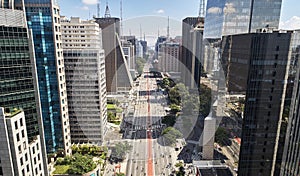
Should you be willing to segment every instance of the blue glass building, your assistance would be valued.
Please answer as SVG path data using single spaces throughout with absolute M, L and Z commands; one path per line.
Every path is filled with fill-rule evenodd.
M 266 26 L 278 28 L 280 15 L 281 7 L 282 0 L 262 0 L 258 1 L 250 0 L 208 0 L 205 21 L 205 25 L 204 38 L 212 39 L 221 38 L 222 36 L 238 34 L 254 32 L 258 29 L 262 28 Z
M 66 94 L 65 87 L 65 80 L 63 63 L 61 41 L 59 18 L 59 9 L 53 1 L 49 0 L 24 0 L 28 28 L 32 29 L 36 61 L 40 94 L 40 98 L 43 120 L 44 126 L 44 130 L 47 153 L 57 152 L 59 150 L 63 150 L 67 153 L 69 153 L 68 147 L 70 146 L 69 130 Z

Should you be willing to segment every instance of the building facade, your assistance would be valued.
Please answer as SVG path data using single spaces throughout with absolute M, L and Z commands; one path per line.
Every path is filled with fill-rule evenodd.
M 90 143 L 100 145 L 102 144 L 104 136 L 107 130 L 106 125 L 107 125 L 106 90 L 105 61 L 104 51 L 102 47 L 102 39 L 101 30 L 98 25 L 94 20 L 86 21 L 81 20 L 72 16 L 70 20 L 65 18 L 61 20 L 62 28 L 62 35 L 66 75 L 69 115 L 71 131 L 71 137 L 72 143 Z
M 165 72 L 178 72 L 179 70 L 179 55 L 180 47 L 179 43 L 175 43 L 171 41 L 168 41 L 161 44 L 160 43 L 159 49 L 159 53 L 158 60 L 160 64 L 159 64 L 161 68 L 160 67 L 160 71 Z
M 105 63 L 106 77 L 107 91 L 111 93 L 117 93 L 115 92 L 123 93 L 127 93 L 130 91 L 133 84 L 133 81 L 123 52 L 121 43 L 120 38 L 120 18 L 111 17 L 108 6 L 106 6 L 105 18 L 95 18 L 95 19 L 102 31 L 102 36 L 103 48 L 105 52 Z
M 288 121 L 288 122 L 286 126 L 287 129 L 285 138 L 284 151 L 283 151 L 281 167 L 280 174 L 281 176 L 290 175 L 299 175 L 300 173 L 300 165 L 299 167 L 300 159 L 300 150 L 299 146 L 300 138 L 300 133 L 299 129 L 300 123 L 299 109 L 300 111 L 299 104 L 299 81 L 300 69 L 299 64 L 295 64 L 297 68 L 297 72 L 295 75 L 294 85 L 293 90 L 292 96 L 291 103 L 289 107 L 289 118 L 283 120 Z M 296 62 L 299 58 L 300 46 L 300 38 L 299 31 L 295 31 L 299 34 L 293 36 L 292 55 L 292 63 L 294 59 Z M 292 73 L 294 72 L 289 72 Z
M 280 15 L 281 7 L 282 0 L 263 0 L 259 1 L 251 0 L 208 0 L 207 3 L 205 30 L 204 34 L 204 38 L 214 39 L 218 38 L 222 38 L 222 36 L 238 34 L 254 32 L 258 29 L 268 26 L 271 27 L 278 28 Z
M 67 97 L 65 77 L 65 72 L 61 36 L 60 15 L 60 10 L 55 0 L 25 0 L 25 9 L 28 26 L 28 28 L 32 30 L 34 45 L 40 95 L 40 99 L 43 119 L 45 138 L 47 153 L 52 153 L 62 149 L 67 154 L 71 154 L 70 146 L 71 146 L 69 121 L 68 114 Z
M 238 171 L 239 175 L 270 175 L 277 174 L 279 170 L 283 151 L 282 147 L 284 143 L 284 127 L 283 118 L 285 114 L 284 111 L 287 105 L 290 95 L 288 91 L 290 84 L 288 81 L 290 76 L 293 57 L 292 47 L 295 43 L 292 39 L 295 34 L 291 31 L 285 32 L 277 31 L 270 29 L 263 29 L 255 33 L 234 35 L 225 37 L 222 44 L 223 48 L 222 62 L 222 66 L 226 74 L 227 86 L 231 87 L 240 91 L 245 91 L 246 95 L 243 124 L 241 148 L 240 151 L 239 167 Z
M 23 10 L 0 8 L 0 86 L 0 106 L 11 110 L 15 108 L 23 110 L 25 114 L 26 132 L 26 140 L 30 143 L 37 140 L 40 145 L 42 165 L 42 170 L 46 176 L 48 174 L 47 166 L 43 124 L 40 106 L 39 95 L 35 62 L 36 62 L 34 55 L 31 34 L 27 27 Z M 36 136 L 40 136 L 38 140 Z
M 0 175 L 5 176 L 11 176 L 18 175 L 23 176 L 46 175 L 47 172 L 44 171 L 42 149 L 40 136 L 38 135 L 33 139 L 29 142 L 27 134 L 26 125 L 25 115 L 23 111 L 16 109 L 12 110 L 6 109 L 7 113 L 1 106 L 0 111 L 0 129 L 1 133 L 0 154 L 1 163 L 0 164 Z
M 203 38 L 204 22 L 204 18 L 198 17 L 188 17 L 183 20 L 182 25 L 182 52 L 180 58 L 181 64 L 180 68 L 182 80 L 186 86 L 192 89 L 198 89 L 200 84 L 201 70 L 203 59 L 204 51 Z

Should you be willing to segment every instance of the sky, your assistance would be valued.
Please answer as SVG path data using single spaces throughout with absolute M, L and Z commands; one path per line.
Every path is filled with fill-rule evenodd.
M 158 35 L 166 35 L 167 31 L 168 15 L 170 19 L 170 36 L 174 36 L 181 35 L 181 22 L 185 17 L 192 16 L 198 16 L 199 10 L 199 0 L 123 0 L 122 6 L 123 10 L 123 34 L 126 35 L 132 34 L 140 37 L 141 32 L 142 30 L 142 37 L 145 33 L 147 40 L 154 40 Z M 61 15 L 69 17 L 73 16 L 82 18 L 83 19 L 91 19 L 92 17 L 97 15 L 97 4 L 98 0 L 58 0 L 61 10 Z M 280 22 L 280 29 L 300 29 L 300 0 L 283 0 Z M 100 16 L 103 18 L 106 4 L 107 2 L 110 9 L 111 16 L 116 17 L 120 17 L 120 0 L 100 0 Z

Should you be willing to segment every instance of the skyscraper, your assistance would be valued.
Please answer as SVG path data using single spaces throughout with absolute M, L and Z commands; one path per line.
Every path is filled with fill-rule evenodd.
M 120 18 L 110 17 L 110 12 L 108 6 L 106 6 L 105 17 L 103 18 L 95 18 L 95 19 L 102 31 L 102 38 L 103 46 L 105 53 L 105 64 L 106 76 L 107 92 L 129 92 L 133 83 L 133 81 L 123 52 L 121 43 L 120 38 Z
M 31 32 L 27 29 L 26 21 L 23 10 L 15 10 L 13 2 L 9 1 L 10 5 L 7 5 L 8 1 L 5 7 L 8 7 L 12 9 L 3 8 L 2 3 L 0 3 L 0 107 L 4 107 L 7 111 L 11 111 L 14 109 L 21 109 L 25 112 L 26 132 L 26 137 L 21 137 L 29 143 L 39 143 L 40 146 L 42 166 L 44 171 L 43 173 L 47 176 L 47 166 L 45 145 L 43 129 L 43 125 L 40 106 L 39 95 L 39 91 L 37 81 L 37 77 L 35 64 L 35 60 L 32 43 Z M 0 160 L 4 155 L 0 154 Z M 21 5 L 19 9 L 24 9 Z M 4 160 L 1 164 L 5 164 Z
M 204 38 L 214 39 L 219 38 L 219 39 L 223 36 L 237 34 L 254 32 L 258 29 L 268 26 L 278 28 L 280 15 L 281 7 L 282 0 L 262 0 L 258 1 L 252 0 L 208 0 L 207 3 L 205 30 L 204 34 Z
M 62 28 L 62 34 L 66 74 L 67 88 L 68 101 L 71 136 L 72 143 L 91 143 L 101 145 L 107 129 L 107 112 L 106 103 L 107 103 L 106 94 L 105 57 L 102 45 L 102 39 L 101 30 L 98 24 L 93 20 L 86 21 L 79 18 L 71 17 L 70 21 L 67 17 L 61 20 Z
M 184 84 L 190 88 L 195 89 L 199 88 L 200 83 L 201 71 L 201 62 L 203 62 L 204 47 L 203 44 L 203 36 L 204 18 L 198 17 L 188 17 L 183 20 L 182 25 L 182 52 L 180 58 L 181 64 L 180 69 L 182 77 Z
M 161 43 L 159 47 L 159 55 L 158 59 L 160 64 L 159 64 L 161 68 L 160 71 L 165 72 L 178 72 L 179 70 L 179 55 L 180 47 L 179 43 L 176 43 L 172 41 L 167 41 L 162 43 Z
M 65 78 L 65 72 L 63 56 L 62 44 L 61 40 L 60 11 L 56 1 L 52 0 L 24 0 L 28 28 L 32 30 L 36 60 L 36 65 L 37 69 L 40 94 L 40 99 L 42 112 L 47 153 L 57 152 L 60 148 L 67 154 L 71 153 L 70 148 L 71 144 L 70 139 L 69 120 L 68 115 L 67 96 Z
M 293 65 L 293 59 L 297 54 L 290 54 L 294 51 L 293 46 L 300 42 L 293 39 L 298 35 L 292 31 L 284 32 L 273 30 L 271 28 L 259 30 L 257 33 L 232 35 L 223 38 L 223 51 L 222 61 L 226 60 L 228 62 L 222 63 L 223 67 L 227 73 L 227 80 L 233 88 L 246 91 L 246 95 L 242 134 L 242 138 L 238 171 L 240 175 L 271 175 L 279 172 L 282 154 L 282 149 L 284 141 L 284 125 L 285 111 L 289 101 L 286 101 L 290 96 L 288 92 L 289 86 L 288 78 L 291 76 Z
M 300 90 L 299 83 L 300 68 L 298 63 L 297 73 L 296 72 L 295 77 L 293 91 L 291 102 L 291 103 L 288 109 L 289 111 L 289 115 L 288 119 L 283 119 L 287 123 L 286 128 L 287 129 L 285 138 L 284 151 L 283 151 L 281 167 L 280 174 L 281 176 L 290 175 L 299 175 L 300 173 L 300 164 L 299 166 L 300 160 L 300 132 L 299 128 L 300 124 L 300 118 L 299 113 L 300 109 L 299 105 L 299 88 Z M 293 54 L 292 58 L 297 62 L 299 58 L 300 48 L 300 34 L 299 36 L 300 31 L 296 31 L 299 33 L 293 37 L 294 43 L 292 47 L 292 52 Z

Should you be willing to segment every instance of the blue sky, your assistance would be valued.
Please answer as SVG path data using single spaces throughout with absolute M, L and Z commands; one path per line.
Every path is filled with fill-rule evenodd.
M 140 16 L 150 15 L 154 15 L 169 16 L 172 18 L 180 20 L 187 16 L 194 16 L 198 14 L 199 4 L 199 0 L 123 0 L 123 18 L 124 20 Z M 79 16 L 86 20 L 89 16 L 96 15 L 97 9 L 95 4 L 98 0 L 58 0 L 59 4 L 61 8 L 62 15 L 71 16 Z M 300 16 L 299 5 L 300 7 L 300 0 L 283 0 L 282 7 L 282 14 L 281 21 L 286 21 L 290 19 L 294 16 Z M 100 0 L 101 6 L 101 15 L 104 15 L 104 10 L 107 1 L 111 11 L 112 16 L 120 16 L 120 0 L 111 0 L 103 1 L 105 0 Z
M 181 23 L 182 19 L 188 16 L 197 16 L 199 9 L 199 0 L 123 0 L 123 19 L 124 23 L 123 28 L 124 28 L 123 33 L 127 34 L 131 33 L 140 36 L 140 24 L 142 27 L 142 33 L 146 33 L 147 36 L 157 36 L 159 30 L 161 35 L 166 33 L 167 20 L 167 16 L 170 16 L 170 32 L 171 36 L 181 35 Z M 93 17 L 93 15 L 97 15 L 97 6 L 96 4 L 98 0 L 58 0 L 61 10 L 61 15 L 64 15 L 68 17 L 75 16 L 80 17 L 83 19 L 89 19 Z M 297 28 L 300 29 L 300 0 L 283 0 L 282 7 L 280 27 L 282 29 L 293 29 Z M 120 17 L 120 0 L 100 0 L 101 8 L 100 7 L 101 16 L 104 16 L 105 7 L 107 2 L 110 8 L 111 15 L 115 17 Z M 147 17 L 150 16 L 155 16 L 154 21 Z

